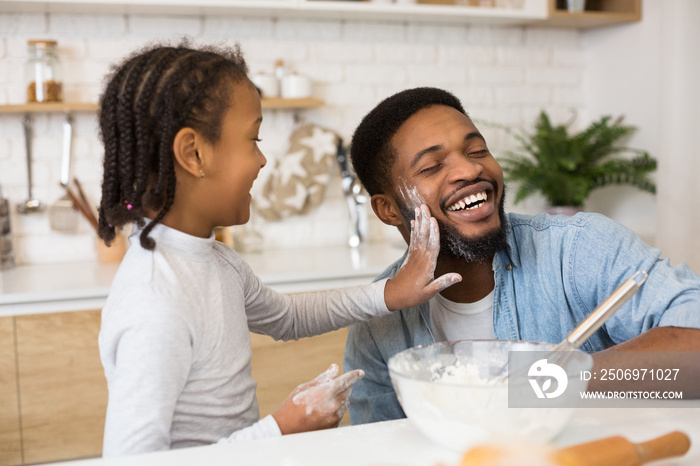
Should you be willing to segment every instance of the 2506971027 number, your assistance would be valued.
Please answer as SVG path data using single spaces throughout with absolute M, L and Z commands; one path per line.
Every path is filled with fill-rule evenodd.
M 581 376 L 583 380 L 597 379 L 603 381 L 642 381 L 646 380 L 657 381 L 673 381 L 677 380 L 680 369 L 659 368 L 653 369 L 640 369 L 636 368 L 632 369 L 629 368 L 625 369 L 604 369 L 592 373 L 589 371 L 582 371 Z

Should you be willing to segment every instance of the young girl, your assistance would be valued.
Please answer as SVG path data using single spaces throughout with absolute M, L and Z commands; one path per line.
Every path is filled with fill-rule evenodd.
M 336 426 L 345 411 L 351 385 L 364 374 L 359 370 L 339 376 L 336 364 L 313 381 L 299 386 L 273 415 L 260 420 L 251 371 L 250 331 L 285 340 L 317 335 L 392 311 L 421 303 L 462 278 L 457 274 L 432 279 L 439 246 L 437 225 L 426 210 L 416 209 L 409 260 L 393 279 L 347 290 L 285 296 L 266 287 L 234 250 L 214 240 L 213 228 L 248 222 L 252 184 L 267 161 L 257 146 L 262 118 L 259 94 L 247 77 L 247 67 L 238 47 L 228 50 L 208 48 L 194 49 L 186 44 L 177 46 L 158 46 L 135 54 L 113 70 L 101 99 L 100 127 L 105 153 L 98 235 L 108 244 L 115 238 L 115 229 L 132 222 L 134 226 L 130 247 L 115 278 L 103 313 L 99 344 L 109 390 L 103 455 L 112 456 L 284 434 Z

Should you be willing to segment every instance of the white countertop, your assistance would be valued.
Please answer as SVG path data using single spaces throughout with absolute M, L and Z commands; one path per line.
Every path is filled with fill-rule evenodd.
M 399 466 L 458 466 L 462 453 L 444 449 L 432 443 L 415 429 L 408 419 L 371 424 L 291 435 L 275 438 L 161 452 L 108 460 L 98 459 L 59 463 L 63 466 L 150 466 L 157 465 L 180 466 L 201 465 L 310 466 Z M 579 409 L 570 423 L 553 443 L 558 448 L 620 434 L 632 442 L 643 442 L 679 429 L 691 437 L 691 450 L 683 457 L 654 462 L 655 466 L 680 466 L 700 464 L 700 401 L 670 401 L 665 408 L 625 408 Z
M 287 293 L 323 290 L 370 283 L 372 279 L 403 254 L 404 250 L 399 243 L 366 243 L 355 249 L 345 246 L 329 246 L 314 248 L 281 249 L 252 254 L 240 254 L 265 283 L 278 291 Z M 59 264 L 20 266 L 2 272 L 0 276 L 0 317 L 4 316 L 95 309 L 100 309 L 104 304 L 113 278 L 118 268 L 118 264 L 100 264 L 96 262 L 80 262 Z

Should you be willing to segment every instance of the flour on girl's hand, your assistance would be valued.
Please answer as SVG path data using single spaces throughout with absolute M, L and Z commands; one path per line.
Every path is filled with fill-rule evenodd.
M 292 397 L 293 404 L 305 406 L 305 413 L 307 416 L 315 412 L 325 415 L 335 412 L 339 420 L 343 416 L 349 404 L 349 398 L 352 385 L 364 376 L 364 372 L 360 370 L 349 372 L 340 376 L 337 376 L 339 370 L 337 364 L 332 364 L 326 371 L 318 376 L 311 383 L 300 386 L 300 391 Z

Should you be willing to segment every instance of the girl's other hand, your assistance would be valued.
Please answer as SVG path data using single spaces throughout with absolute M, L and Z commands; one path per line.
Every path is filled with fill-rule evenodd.
M 332 364 L 329 369 L 311 381 L 300 385 L 292 392 L 273 415 L 282 433 L 287 434 L 332 428 L 337 427 L 347 408 L 352 385 L 364 376 L 364 371 L 358 369 L 338 376 L 339 369 L 337 364 Z
M 463 280 L 459 273 L 448 273 L 434 280 L 434 273 L 440 249 L 439 229 L 436 219 L 432 217 L 426 205 L 422 205 L 415 209 L 416 215 L 415 219 L 411 221 L 411 231 L 409 251 L 406 259 L 396 275 L 387 282 L 385 289 L 385 302 L 388 309 L 393 311 L 406 308 L 424 303 L 446 288 Z

